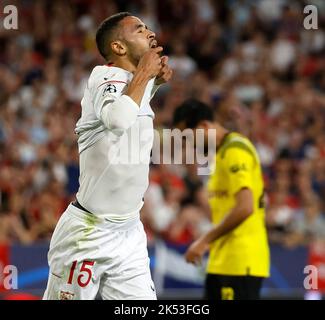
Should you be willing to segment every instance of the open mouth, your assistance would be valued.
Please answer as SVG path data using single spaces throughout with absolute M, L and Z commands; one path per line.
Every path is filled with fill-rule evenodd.
M 158 44 L 156 40 L 153 40 L 150 45 L 150 48 L 155 48 L 159 45 Z

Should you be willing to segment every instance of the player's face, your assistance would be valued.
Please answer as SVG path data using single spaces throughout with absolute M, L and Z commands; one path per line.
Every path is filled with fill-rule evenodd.
M 157 42 L 155 39 L 155 33 L 150 30 L 138 17 L 130 16 L 123 19 L 122 24 L 122 32 L 124 41 L 127 47 L 127 54 L 129 55 L 130 59 L 138 62 L 140 59 L 149 49 L 157 46 Z

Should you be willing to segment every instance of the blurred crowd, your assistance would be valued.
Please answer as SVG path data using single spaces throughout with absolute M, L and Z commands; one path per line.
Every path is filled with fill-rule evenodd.
M 155 125 L 157 129 L 170 128 L 174 109 L 187 98 L 195 97 L 210 104 L 215 110 L 216 119 L 229 128 L 243 133 L 253 140 L 260 155 L 264 171 L 267 209 L 266 219 L 270 240 L 291 247 L 302 244 L 307 245 L 315 239 L 325 239 L 325 109 L 325 2 L 321 0 L 300 1 L 272 0 L 221 0 L 119 0 L 99 1 L 93 0 L 49 1 L 9 1 L 17 5 L 19 16 L 19 30 L 0 29 L 0 242 L 19 242 L 25 244 L 50 238 L 57 220 L 78 189 L 78 154 L 74 126 L 80 115 L 80 102 L 87 79 L 94 65 L 105 63 L 97 52 L 94 37 L 98 25 L 106 17 L 119 11 L 128 11 L 141 18 L 155 33 L 174 71 L 173 80 L 158 92 L 151 103 L 156 114 Z M 179 244 L 187 244 L 210 227 L 209 212 L 204 186 L 206 177 L 198 176 L 196 165 L 174 165 L 152 164 L 150 181 L 142 216 L 151 243 L 159 236 Z M 303 7 L 308 3 L 318 7 L 318 30 L 306 30 L 303 26 Z

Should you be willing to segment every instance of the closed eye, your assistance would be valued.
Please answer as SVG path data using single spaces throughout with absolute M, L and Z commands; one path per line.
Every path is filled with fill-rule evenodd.
M 139 26 L 138 24 L 136 28 L 138 31 L 136 32 L 141 33 L 145 30 L 143 29 L 147 29 L 149 28 L 145 25 L 141 24 Z

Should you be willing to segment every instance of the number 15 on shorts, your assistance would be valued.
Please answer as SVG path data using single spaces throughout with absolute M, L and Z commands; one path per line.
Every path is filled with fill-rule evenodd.
M 72 264 L 70 269 L 68 281 L 67 284 L 72 284 L 72 283 L 74 279 L 75 273 L 77 273 L 77 282 L 80 287 L 86 287 L 89 283 L 92 277 L 92 268 L 95 263 L 94 261 L 86 261 L 86 260 L 82 262 L 80 270 L 76 270 L 77 264 L 78 266 L 78 262 L 76 259 Z

